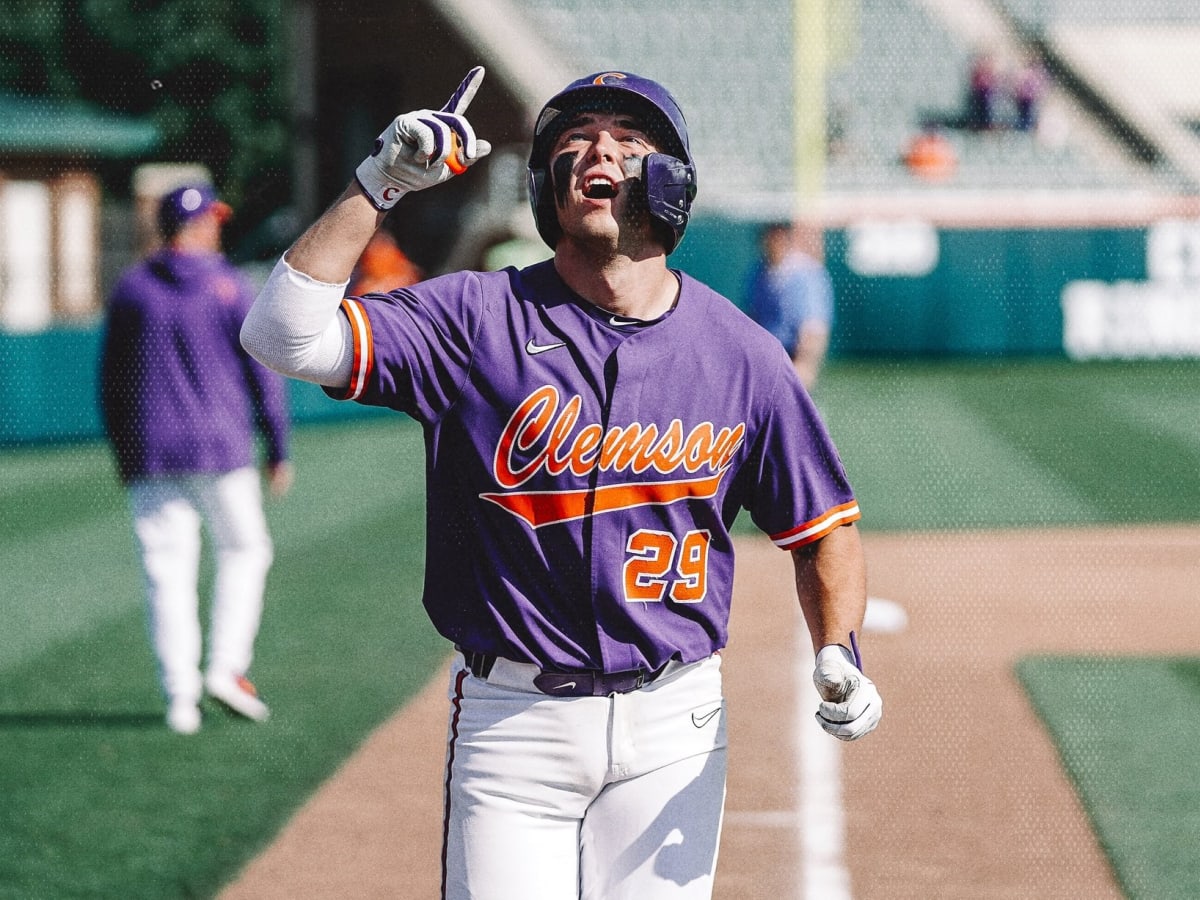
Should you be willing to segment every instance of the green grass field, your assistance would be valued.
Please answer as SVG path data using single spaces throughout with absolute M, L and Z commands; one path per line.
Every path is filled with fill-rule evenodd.
M 864 510 L 864 528 L 894 530 L 1073 525 L 1086 523 L 1195 521 L 1200 515 L 1200 363 L 1180 362 L 1073 364 L 1047 359 L 1020 363 L 880 363 L 837 366 L 816 392 Z
M 155 898 L 211 896 L 271 838 L 295 808 L 388 716 L 426 681 L 446 652 L 420 608 L 423 542 L 423 455 L 419 430 L 396 418 L 341 427 L 315 426 L 299 429 L 295 441 L 298 482 L 292 495 L 269 510 L 277 550 L 254 673 L 273 709 L 273 721 L 260 727 L 209 708 L 200 737 L 181 739 L 166 731 L 144 624 L 140 579 L 123 491 L 117 487 L 106 448 L 97 445 L 0 454 L 0 493 L 5 511 L 0 558 L 7 585 L 2 602 L 7 626 L 0 635 L 0 898 Z
M 1022 660 L 1017 673 L 1051 734 L 1066 768 L 1083 797 L 1096 832 L 1128 897 L 1150 900 L 1193 900 L 1200 895 L 1200 680 L 1200 658 L 1133 659 L 1089 657 L 1039 657 Z
M 0 646 L 0 898 L 162 898 L 211 896 L 263 847 L 293 812 L 375 728 L 425 682 L 449 649 L 432 631 L 421 608 L 424 461 L 419 430 L 399 416 L 298 427 L 294 442 L 299 479 L 291 497 L 269 508 L 277 555 L 253 674 L 273 708 L 272 722 L 259 727 L 209 709 L 200 736 L 182 739 L 166 732 L 145 630 L 138 568 L 125 503 L 105 447 L 97 444 L 0 451 L 0 568 L 4 581 Z M 1199 364 L 907 363 L 833 363 L 817 394 L 864 508 L 864 529 L 940 529 L 1117 522 L 1195 521 L 1200 514 Z M 1164 797 L 1194 794 L 1195 768 L 1123 764 L 1145 752 L 1123 717 L 1092 716 L 1089 726 L 1113 735 L 1063 755 L 1091 811 L 1103 802 L 1110 773 L 1133 773 L 1122 789 Z M 1133 897 L 1184 896 L 1133 891 L 1161 869 L 1168 883 L 1190 870 L 1161 865 L 1161 845 L 1200 846 L 1196 817 L 1119 817 L 1101 826 L 1102 838 Z M 1180 747 L 1200 747 L 1200 708 L 1193 679 L 1172 720 Z M 1062 706 L 1031 686 L 1038 710 L 1053 719 Z

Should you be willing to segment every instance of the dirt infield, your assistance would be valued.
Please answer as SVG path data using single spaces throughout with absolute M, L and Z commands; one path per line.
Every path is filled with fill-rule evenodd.
M 953 898 L 1118 898 L 1122 897 L 1051 745 L 1013 676 L 1013 662 L 1036 652 L 1192 653 L 1176 623 L 1194 613 L 1193 589 L 1200 571 L 1200 527 L 1149 527 L 1050 531 L 865 535 L 871 594 L 902 603 L 910 619 L 903 633 L 865 636 L 865 665 L 885 696 L 885 717 L 878 732 L 859 744 L 839 745 L 846 813 L 844 862 L 857 900 Z M 290 898 L 434 898 L 438 891 L 441 787 L 445 718 L 445 675 L 440 671 L 412 704 L 381 728 L 297 814 L 276 840 L 222 895 L 223 900 Z M 794 715 L 810 715 L 795 702 L 794 647 L 805 637 L 795 604 L 788 558 L 763 539 L 739 542 L 739 575 L 725 671 L 731 745 L 728 803 L 715 895 L 719 900 L 802 897 L 800 806 L 793 729 Z

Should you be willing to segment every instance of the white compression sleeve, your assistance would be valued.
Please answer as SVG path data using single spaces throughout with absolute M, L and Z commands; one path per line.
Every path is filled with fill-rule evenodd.
M 294 269 L 281 257 L 254 302 L 241 328 L 240 337 L 243 347 L 256 359 L 268 367 L 287 376 L 331 387 L 349 386 L 353 362 L 353 338 L 348 322 L 337 312 L 348 284 L 331 284 L 318 281 Z

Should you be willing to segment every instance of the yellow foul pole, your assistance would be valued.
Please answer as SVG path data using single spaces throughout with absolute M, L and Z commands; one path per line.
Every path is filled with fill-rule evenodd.
M 794 107 L 793 112 L 795 156 L 794 190 L 795 200 L 793 219 L 817 251 L 821 248 L 821 199 L 824 191 L 826 164 L 826 73 L 829 53 L 828 40 L 829 29 L 827 0 L 793 0 L 793 85 Z

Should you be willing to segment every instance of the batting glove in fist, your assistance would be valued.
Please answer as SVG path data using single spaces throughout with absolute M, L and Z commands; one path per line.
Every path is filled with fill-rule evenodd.
M 857 740 L 875 729 L 882 715 L 882 701 L 876 686 L 856 665 L 851 651 L 838 643 L 824 646 L 817 654 L 813 680 L 822 701 L 816 714 L 817 721 L 826 732 L 843 741 Z
M 433 186 L 461 173 L 491 151 L 490 143 L 476 137 L 472 127 L 463 114 L 474 97 L 485 74 L 484 67 L 478 66 L 470 70 L 448 102 L 438 111 L 423 109 L 398 116 L 377 138 L 373 152 L 356 168 L 356 179 L 367 197 L 380 210 L 390 210 L 404 194 Z

